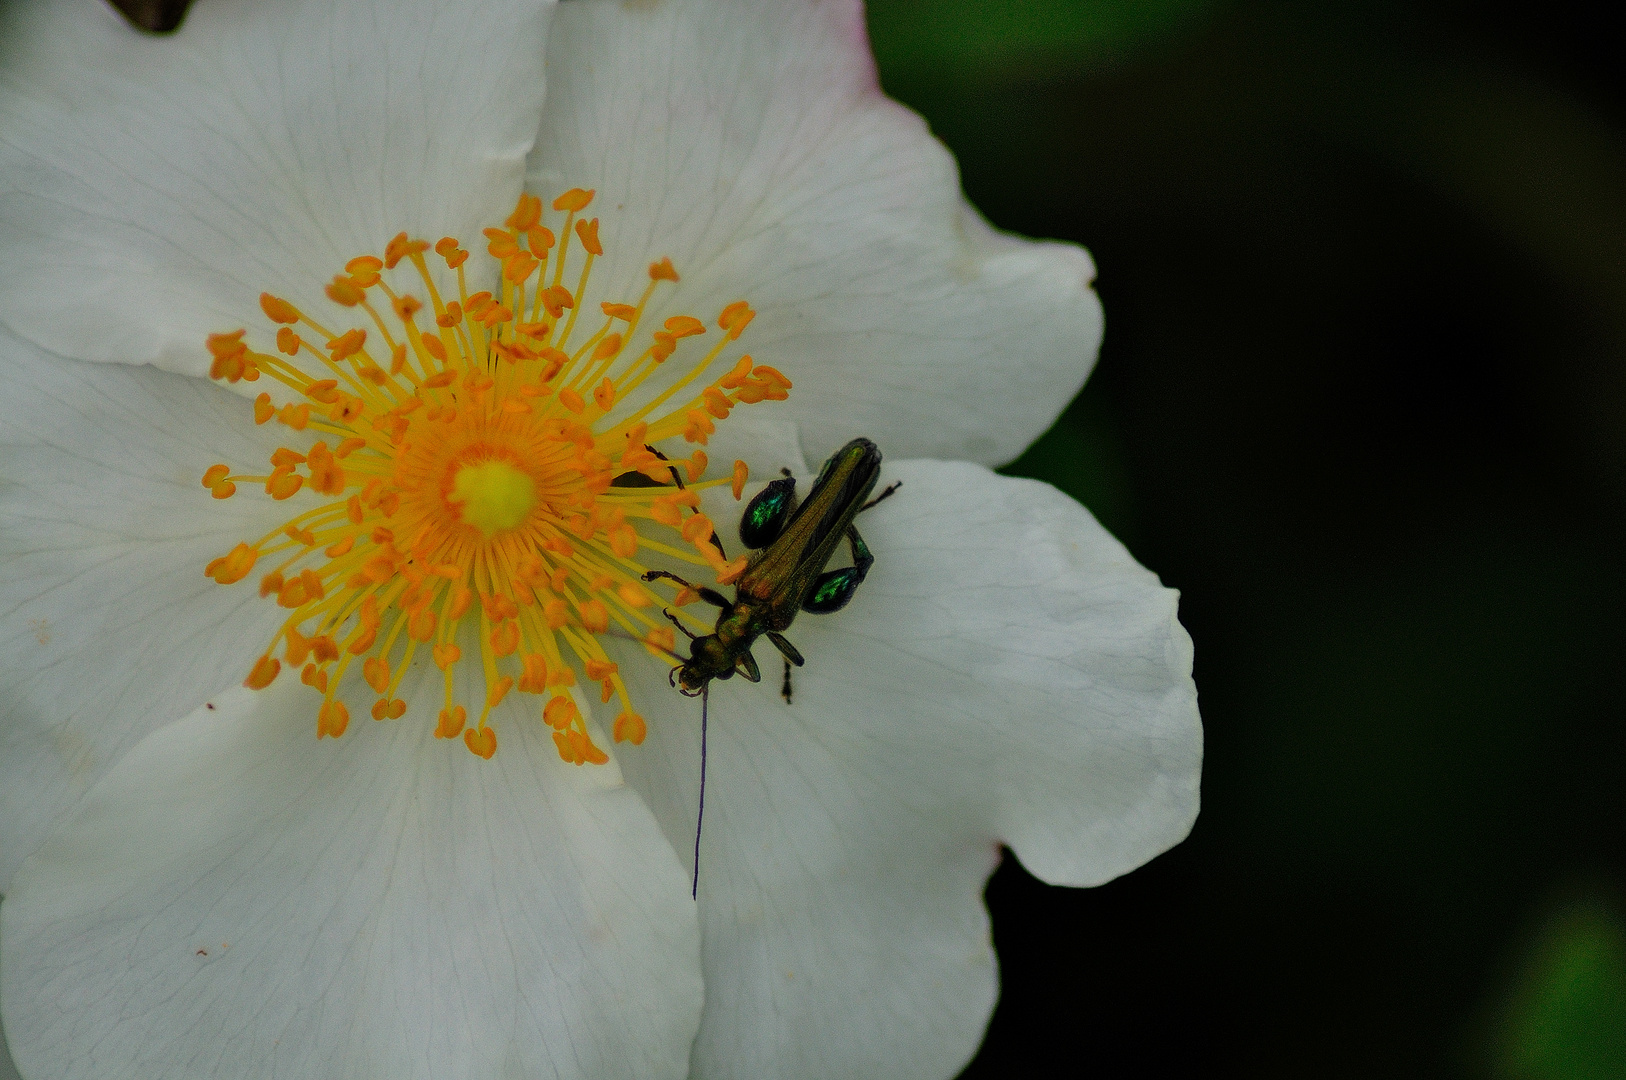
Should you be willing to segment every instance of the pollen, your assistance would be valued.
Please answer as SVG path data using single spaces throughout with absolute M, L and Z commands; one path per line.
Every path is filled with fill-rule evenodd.
M 264 537 L 239 543 L 204 569 L 218 584 L 232 586 L 256 571 L 259 594 L 289 614 L 245 676 L 245 686 L 262 690 L 289 669 L 320 698 L 313 706 L 318 738 L 344 736 L 353 710 L 386 723 L 409 713 L 400 689 L 408 671 L 433 663 L 445 688 L 415 716 L 436 715 L 434 734 L 488 760 L 499 749 L 492 709 L 514 695 L 530 695 L 563 760 L 580 765 L 606 762 L 583 713 L 590 697 L 620 702 L 611 737 L 637 745 L 647 728 L 601 638 L 617 635 L 669 654 L 674 637 L 661 608 L 700 631 L 708 628 L 682 608 L 694 591 L 644 579 L 643 554 L 709 568 L 721 584 L 739 575 L 746 560 L 727 560 L 695 492 L 715 484 L 740 495 L 746 468 L 709 480 L 704 444 L 736 405 L 785 399 L 791 383 L 777 371 L 731 352 L 755 312 L 741 299 L 710 316 L 675 315 L 649 330 L 645 313 L 657 289 L 680 278 L 669 257 L 651 262 L 643 293 L 583 310 L 592 267 L 614 237 L 585 212 L 595 193 L 578 187 L 552 200 L 553 221 L 539 198 L 524 194 L 503 227 L 484 230 L 493 291 L 469 291 L 470 253 L 455 237 L 432 242 L 400 233 L 379 254 L 359 254 L 321 288 L 332 307 L 310 312 L 271 294 L 261 295 L 267 350 L 246 329 L 208 336 L 212 378 L 259 383 L 251 421 L 288 428 L 289 438 L 259 470 L 211 464 L 201 483 L 217 501 L 257 489 L 287 507 L 287 521 Z M 432 257 L 456 275 L 457 295 L 444 295 L 429 268 Z

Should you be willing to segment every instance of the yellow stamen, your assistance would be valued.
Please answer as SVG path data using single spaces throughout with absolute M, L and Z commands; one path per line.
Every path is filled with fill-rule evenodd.
M 580 765 L 606 762 L 571 691 L 581 677 L 603 702 L 621 699 L 612 738 L 637 745 L 647 730 L 597 636 L 611 632 L 670 651 L 674 637 L 659 608 L 689 601 L 668 582 L 643 583 L 642 549 L 714 570 L 720 583 L 736 578 L 749 560 L 724 561 L 695 491 L 676 484 L 728 484 L 739 499 L 748 474 L 742 462 L 720 480 L 704 481 L 706 453 L 663 456 L 654 447 L 679 438 L 701 445 L 737 405 L 785 398 L 791 383 L 772 368 L 722 356 L 755 315 L 743 300 L 722 309 L 711 346 L 694 346 L 689 368 L 654 394 L 639 390 L 688 339 L 709 333 L 700 317 L 675 315 L 653 332 L 639 329 L 655 287 L 679 278 L 668 257 L 652 263 L 643 296 L 602 303 L 582 336 L 574 333 L 593 263 L 604 253 L 598 218 L 578 220 L 594 192 L 572 188 L 550 203 L 564 220 L 547 227 L 542 200 L 525 194 L 503 228 L 485 230 L 497 292 L 466 292 L 467 249 L 448 236 L 432 249 L 457 276 L 456 297 L 443 296 L 427 265 L 428 242 L 399 233 L 379 256 L 357 255 L 323 289 L 341 313 L 335 330 L 284 299 L 262 293 L 259 306 L 275 327 L 276 352 L 255 351 L 242 330 L 208 337 L 212 377 L 232 382 L 269 378 L 286 389 L 255 398 L 253 420 L 312 433 L 310 446 L 278 448 L 262 476 L 214 464 L 201 477 L 212 498 L 230 498 L 245 481 L 298 509 L 285 525 L 210 562 L 205 573 L 223 585 L 243 580 L 262 556 L 273 561 L 257 588 L 290 613 L 245 680 L 253 689 L 270 685 L 286 664 L 319 693 L 317 737 L 341 737 L 351 713 L 339 694 L 351 665 L 374 694 L 369 712 L 377 720 L 400 718 L 408 707 L 397 691 L 420 646 L 443 674 L 445 697 L 434 733 L 488 759 L 498 747 L 490 712 L 512 692 L 537 696 L 561 758 Z M 467 698 L 468 658 L 485 691 Z M 703 377 L 721 360 L 727 373 L 707 384 Z

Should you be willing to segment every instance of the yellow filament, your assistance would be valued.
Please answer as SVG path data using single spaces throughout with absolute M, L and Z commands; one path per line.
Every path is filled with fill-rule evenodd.
M 552 202 L 563 222 L 548 227 L 540 199 L 525 194 L 504 229 L 486 229 L 487 252 L 500 263 L 497 292 L 469 292 L 464 266 L 470 253 L 449 237 L 432 248 L 457 275 L 457 297 L 443 297 L 427 268 L 428 242 L 399 234 L 377 255 L 357 256 L 324 289 L 337 308 L 353 310 L 367 324 L 334 331 L 285 299 L 263 294 L 260 307 L 277 328 L 276 353 L 254 351 L 242 330 L 208 337 L 212 377 L 230 382 L 269 379 L 287 389 L 282 402 L 263 392 L 254 400 L 253 419 L 307 433 L 308 446 L 278 448 L 265 471 L 238 473 L 219 463 L 202 473 L 211 498 L 228 499 L 247 483 L 278 500 L 316 500 L 269 534 L 211 561 L 205 572 L 220 584 L 238 583 L 266 559 L 258 590 L 291 613 L 245 680 L 254 689 L 269 685 L 286 665 L 321 694 L 317 736 L 342 737 L 351 714 L 338 692 L 352 663 L 376 696 L 367 712 L 381 722 L 405 715 L 398 688 L 421 645 L 444 675 L 445 697 L 434 733 L 489 759 L 498 748 L 490 711 L 510 693 L 535 694 L 562 759 L 579 764 L 606 762 L 571 694 L 579 672 L 604 703 L 621 699 L 612 737 L 638 744 L 647 730 L 598 636 L 618 632 L 670 650 L 673 636 L 659 608 L 693 601 L 693 592 L 642 580 L 641 550 L 712 569 L 721 584 L 739 575 L 746 559 L 723 560 L 692 488 L 744 482 L 743 462 L 728 477 L 707 481 L 705 452 L 662 456 L 653 447 L 677 438 L 701 445 L 736 405 L 785 398 L 790 381 L 743 355 L 709 384 L 703 379 L 754 316 L 743 300 L 717 315 L 718 337 L 668 386 L 634 411 L 623 407 L 687 339 L 709 333 L 700 318 L 676 315 L 638 342 L 645 309 L 659 283 L 679 279 L 669 259 L 650 264 L 648 284 L 634 303 L 603 303 L 601 324 L 581 310 L 594 260 L 602 254 L 598 218 L 580 218 L 594 193 L 574 188 Z M 457 691 L 464 664 L 478 664 L 486 691 L 470 700 Z M 659 486 L 613 483 L 624 474 L 638 474 Z

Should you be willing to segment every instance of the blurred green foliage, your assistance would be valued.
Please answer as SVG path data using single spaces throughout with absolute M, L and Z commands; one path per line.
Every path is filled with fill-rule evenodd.
M 870 32 L 878 64 L 892 81 L 941 79 L 984 83 L 1052 79 L 1086 69 L 1097 70 L 1196 22 L 1212 4 L 1211 0 L 885 0 L 871 5 Z
M 1626 925 L 1613 907 L 1596 896 L 1563 904 L 1550 914 L 1525 955 L 1499 1034 L 1495 1073 L 1500 1080 L 1618 1080 L 1626 1075 Z
M 1190 840 L 1137 873 L 1095 891 L 1046 890 L 1009 860 L 988 889 L 1006 989 L 986 1044 L 966 1079 L 1052 1072 L 1109 1077 L 1626 1079 L 1619 908 L 1551 904 L 1566 882 L 1600 879 L 1606 897 L 1626 883 L 1626 734 L 1618 678 L 1626 637 L 1626 88 L 1615 47 L 1626 36 L 1581 0 L 1138 3 L 870 0 L 870 23 L 884 89 L 921 112 L 959 160 L 968 197 L 1000 228 L 1083 243 L 1096 257 L 1107 332 L 1096 373 L 1056 425 L 1005 471 L 1048 481 L 1082 501 L 1183 599 L 1208 737 L 1203 813 Z

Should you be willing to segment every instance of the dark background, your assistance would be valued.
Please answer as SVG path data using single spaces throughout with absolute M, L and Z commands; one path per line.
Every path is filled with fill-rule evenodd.
M 1194 3 L 1175 0 L 872 0 L 870 23 L 885 89 L 921 112 L 960 160 L 967 195 L 1001 228 L 1084 243 L 1098 260 L 1107 331 L 1098 369 L 1058 425 L 1009 470 L 1072 492 L 1182 597 L 1207 733 L 1204 808 L 1190 840 L 1135 874 L 1093 891 L 1046 888 L 1009 858 L 987 889 L 1005 984 L 984 1048 L 964 1076 L 1626 1078 L 1626 727 L 1619 698 L 1626 476 L 1626 36 L 1590 6 L 1567 3 Z
M 1001 228 L 1085 243 L 1098 261 L 1108 331 L 1096 373 L 1056 427 L 1008 471 L 1043 478 L 1076 496 L 1183 596 L 1207 735 L 1203 812 L 1189 840 L 1140 871 L 1095 891 L 1048 889 L 1008 858 L 987 889 L 1005 986 L 983 1050 L 964 1076 L 1600 1079 L 1626 1077 L 1626 726 L 1620 701 L 1626 462 L 1626 36 L 1612 15 L 1573 1 L 1253 4 L 1218 0 L 871 0 L 870 24 L 885 89 L 921 112 L 960 159 L 967 195 Z M 185 6 L 176 0 L 125 0 L 134 16 L 160 28 Z

